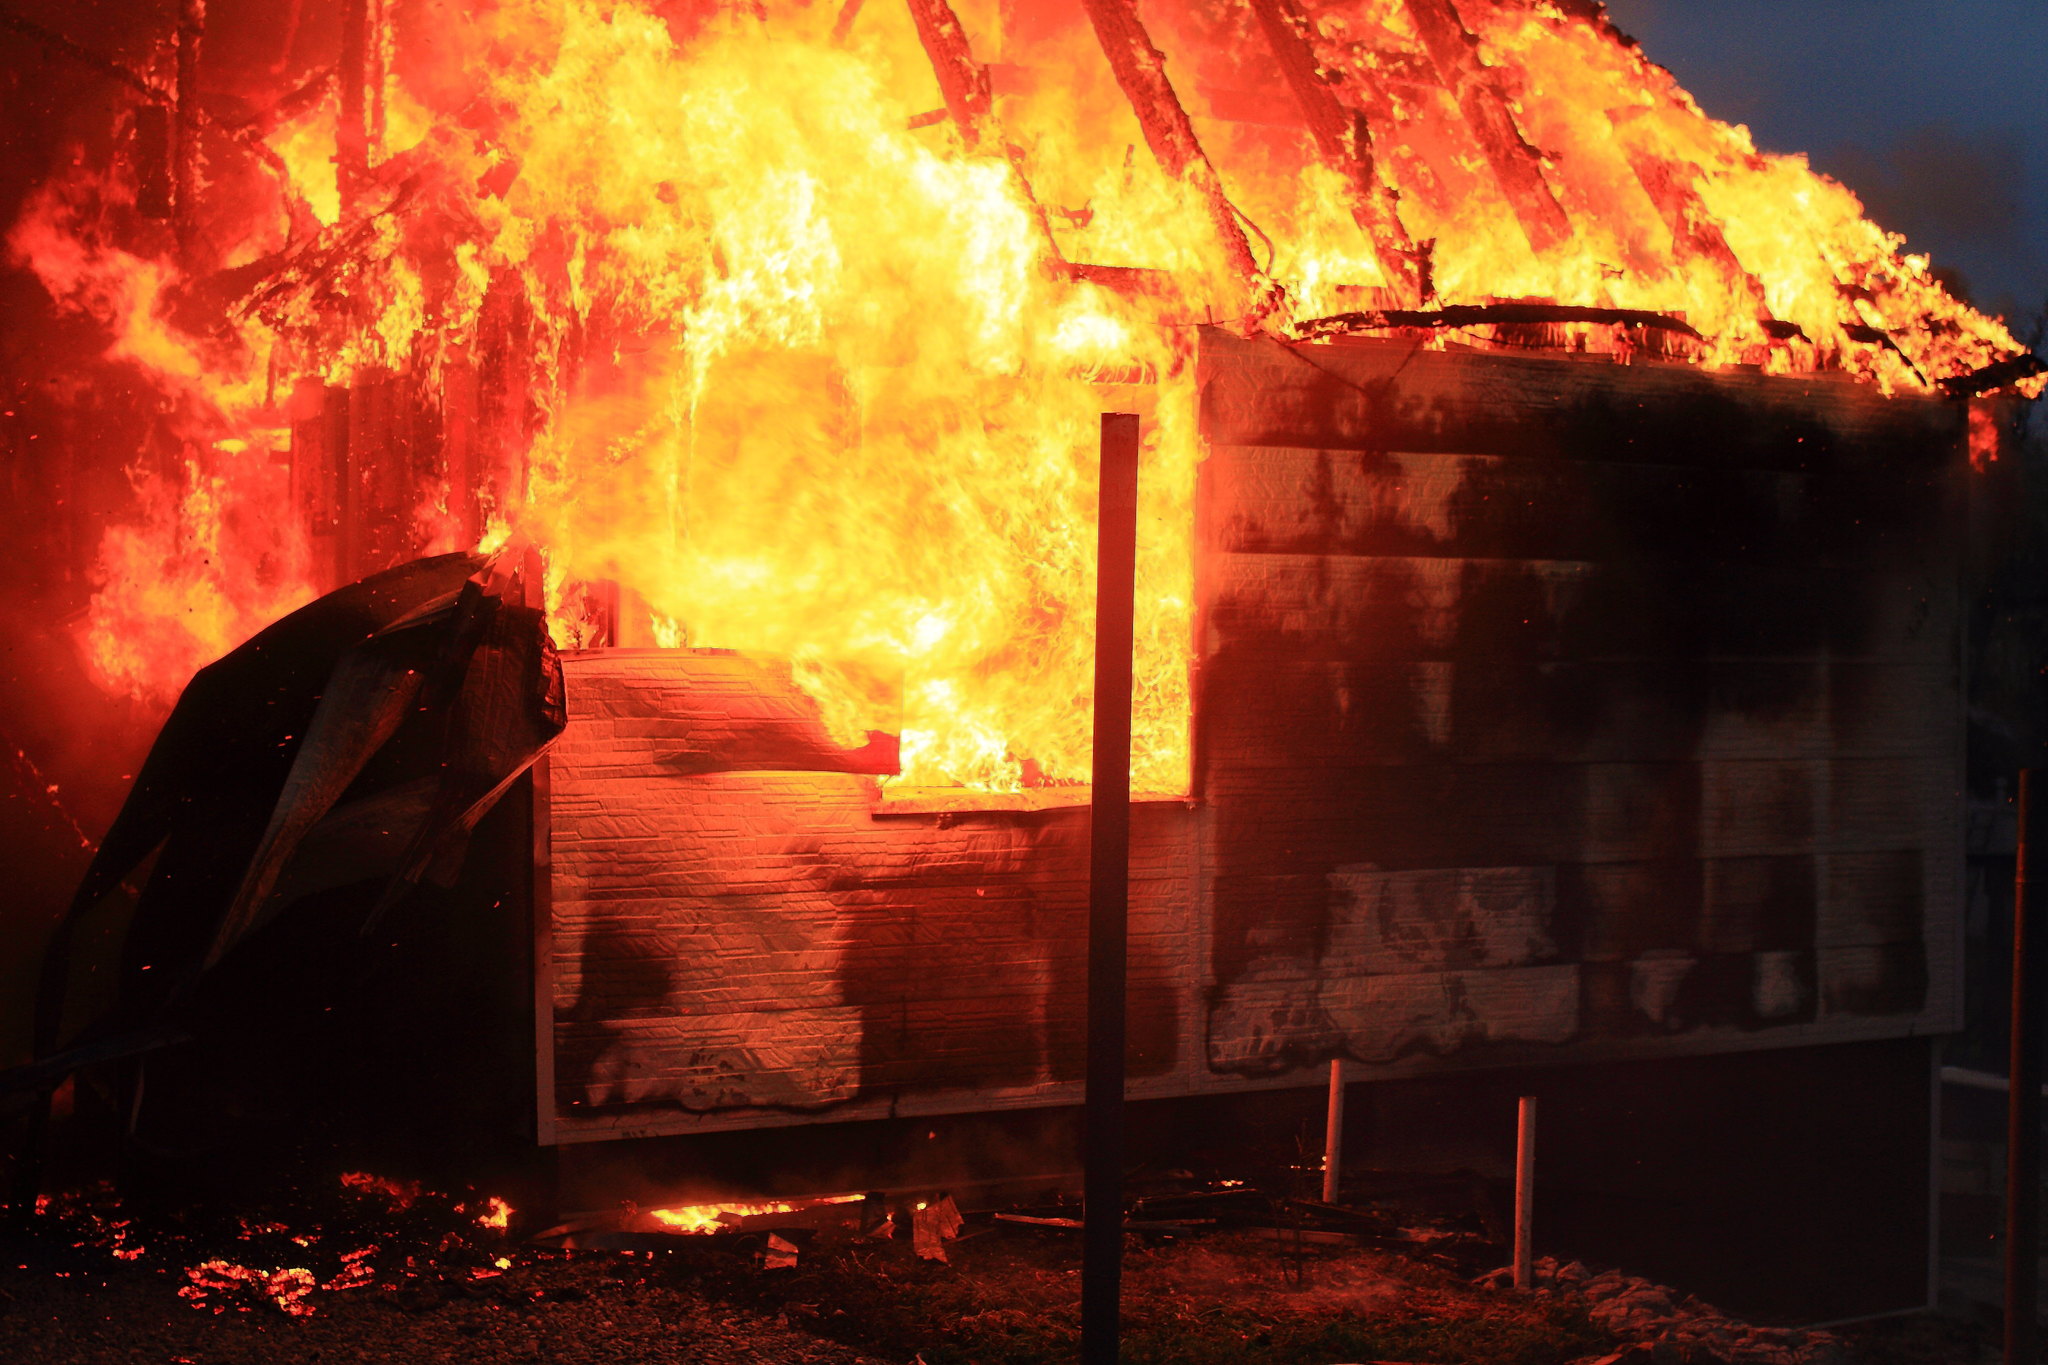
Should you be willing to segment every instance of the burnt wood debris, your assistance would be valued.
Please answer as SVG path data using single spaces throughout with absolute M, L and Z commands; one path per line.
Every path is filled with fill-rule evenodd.
M 284 982 L 317 967 L 319 952 L 342 960 L 371 952 L 370 936 L 422 880 L 449 885 L 461 869 L 470 831 L 563 726 L 561 677 L 539 610 L 504 600 L 512 578 L 503 560 L 454 553 L 375 574 L 291 613 L 194 677 L 168 718 L 116 820 L 102 841 L 47 954 L 36 1010 L 36 1063 L 0 1074 L 0 1088 L 49 1091 L 81 1065 L 130 1058 L 242 1028 L 271 1029 L 295 1010 L 280 994 Z M 120 991 L 110 1012 L 80 1029 L 67 1021 L 75 935 L 87 917 L 147 860 L 123 950 Z M 263 975 L 264 941 L 288 945 L 277 977 Z

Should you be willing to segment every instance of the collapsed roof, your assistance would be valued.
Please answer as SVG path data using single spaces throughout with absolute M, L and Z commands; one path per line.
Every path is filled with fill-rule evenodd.
M 105 323 L 111 362 L 147 376 L 171 416 L 134 519 L 108 531 L 86 647 L 108 687 L 169 698 L 198 665 L 320 590 L 415 555 L 530 539 L 548 558 L 550 626 L 564 646 L 618 641 L 585 586 L 610 584 L 646 642 L 751 649 L 792 659 L 837 736 L 902 733 L 905 780 L 1005 787 L 1084 778 L 1088 631 L 1092 481 L 1078 468 L 1113 380 L 1148 420 L 1139 614 L 1139 735 L 1153 790 L 1184 789 L 1193 483 L 1191 331 L 1204 322 L 1289 343 L 1364 332 L 1424 346 L 1535 346 L 1792 373 L 1834 371 L 1894 392 L 2040 382 L 2006 328 L 1957 301 L 1839 185 L 1706 115 L 1591 3 L 1538 0 L 917 0 L 829 5 L 790 0 L 512 0 L 451 8 L 346 2 L 337 47 L 288 38 L 273 62 L 210 66 L 197 28 L 175 45 L 189 84 L 138 76 L 130 134 L 111 164 L 86 157 L 35 196 L 8 239 L 59 303 Z

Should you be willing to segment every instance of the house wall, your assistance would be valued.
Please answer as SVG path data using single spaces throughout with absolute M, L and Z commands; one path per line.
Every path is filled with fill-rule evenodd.
M 1133 836 L 1132 1094 L 1191 1095 L 1297 1083 L 1337 1051 L 1375 1077 L 1893 1038 L 1955 1026 L 1960 764 L 1954 485 L 1961 462 L 1961 413 L 1937 400 L 1885 399 L 1838 378 L 1778 378 L 1584 358 L 1423 351 L 1396 341 L 1291 348 L 1210 333 L 1202 339 L 1195 800 L 1140 804 Z M 1073 1102 L 1080 1094 L 1086 809 L 934 811 L 885 802 L 773 662 L 715 653 L 613 650 L 565 660 L 571 725 L 549 760 L 553 1134 L 562 1141 Z
M 1200 792 L 1212 815 L 1210 1063 L 1222 1069 L 1279 1071 L 1339 1048 L 1370 1064 L 1422 1054 L 1532 1061 L 1547 1049 L 1581 1058 L 1840 1041 L 1955 1026 L 1961 768 L 1956 520 L 1961 411 L 1933 400 L 1882 398 L 1839 380 L 1713 375 L 1689 367 L 1421 352 L 1383 343 L 1295 349 L 1215 337 L 1205 348 L 1202 595 L 1206 625 L 1196 703 Z

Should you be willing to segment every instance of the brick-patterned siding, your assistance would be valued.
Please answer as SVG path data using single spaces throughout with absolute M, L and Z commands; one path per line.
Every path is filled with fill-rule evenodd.
M 708 1123 L 697 1116 L 736 1110 L 763 1118 L 900 1112 L 905 1102 L 984 1093 L 1011 1104 L 1070 1089 L 1080 1075 L 1086 898 L 1085 811 L 888 815 L 873 779 L 848 773 L 709 769 L 703 755 L 745 749 L 741 764 L 780 761 L 760 732 L 776 726 L 787 750 L 825 755 L 831 744 L 785 671 L 751 658 L 694 652 L 614 650 L 565 658 L 570 725 L 550 757 L 558 1100 L 563 1124 Z M 1142 806 L 1134 823 L 1132 902 L 1133 1074 L 1156 1083 L 1185 1064 L 1195 1014 L 1193 814 L 1177 802 Z

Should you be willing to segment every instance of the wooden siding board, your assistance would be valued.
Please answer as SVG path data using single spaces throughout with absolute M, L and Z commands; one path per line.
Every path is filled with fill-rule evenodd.
M 1854 513 L 1822 498 L 1822 478 L 1814 473 L 1455 453 L 1213 446 L 1203 467 L 1203 495 L 1214 548 L 1221 552 L 1517 559 L 1627 560 L 1711 557 L 1737 551 L 1761 557 L 1805 559 L 1819 546 L 1843 550 L 1866 538 Z
M 1932 1026 L 1954 1009 L 1941 961 L 1954 894 L 1942 881 L 1957 789 L 1953 486 L 1959 414 L 1951 404 L 1888 401 L 1827 379 L 1785 385 L 1669 367 L 1445 356 L 1390 342 L 1291 350 L 1222 338 L 1204 348 L 1203 423 L 1211 443 L 1199 490 L 1203 659 L 1198 679 L 1200 791 L 1213 806 L 1212 1066 L 1285 1069 L 1337 1050 L 1379 1061 L 1408 1049 L 1506 1056 L 1529 1026 L 1480 1027 L 1468 1008 L 1405 1034 L 1337 1029 L 1320 1003 L 1337 982 L 1373 976 L 1357 954 L 1344 955 L 1351 877 L 1548 876 L 1505 921 L 1540 920 L 1559 965 L 1582 967 L 1572 1017 L 1534 1010 L 1578 1045 L 1713 1033 L 1730 1041 L 1837 1028 Z M 1512 966 L 1486 976 L 1499 1001 L 1560 999 L 1540 967 Z M 1465 991 L 1455 956 L 1416 995 Z
M 1955 634 L 1958 611 L 1948 570 L 1936 565 L 1851 573 L 1826 563 L 1781 567 L 1678 561 L 1649 566 L 1574 561 L 1258 554 L 1216 555 L 1203 576 L 1206 674 L 1240 653 L 1275 662 L 1302 660 L 1677 660 L 1838 657 L 1928 663 Z
M 1963 435 L 1961 406 L 1928 398 L 1884 398 L 1842 375 L 1768 376 L 1709 371 L 1683 364 L 1620 365 L 1608 360 L 1430 351 L 1415 343 L 1358 341 L 1295 347 L 1204 329 L 1198 373 L 1201 427 L 1211 447 L 1236 445 L 1492 453 L 1787 470 L 1829 466 L 1845 479 L 1869 475 L 1867 496 L 1890 498 L 1899 485 L 1940 481 Z
M 1273 1084 L 1336 1052 L 1379 1074 L 1533 1061 L 1663 1055 L 1878 1037 L 1943 1027 L 1955 1017 L 1957 631 L 1950 495 L 1962 424 L 1953 404 L 1878 397 L 1839 378 L 1775 379 L 1676 366 L 1433 352 L 1388 342 L 1292 348 L 1205 333 L 1198 373 L 1209 454 L 1198 493 L 1197 807 L 1140 805 L 1133 825 L 1132 1093 L 1179 1094 Z M 858 762 L 831 748 L 783 670 L 738 656 L 571 659 L 572 726 L 556 753 L 558 1115 L 568 1139 L 1076 1100 L 1082 1060 L 1086 811 L 968 812 L 877 820 L 871 779 L 816 769 Z
M 1648 763 L 1479 763 L 1322 770 L 1235 767 L 1207 773 L 1208 793 L 1217 811 L 1218 861 L 1232 870 L 1283 871 L 1367 861 L 1391 867 L 1505 866 L 1532 863 L 1637 861 L 1678 850 L 1705 857 L 1761 856 L 1829 850 L 1874 851 L 1921 843 L 1944 815 L 1933 785 L 1951 776 L 1954 765 L 1943 756 L 1929 759 L 1749 760 Z
M 1205 752 L 1212 767 L 1241 762 L 1298 769 L 1434 762 L 1481 763 L 1520 759 L 1570 762 L 1712 758 L 1936 756 L 1953 748 L 1955 677 L 1953 666 L 1861 660 L 1623 660 L 1535 662 L 1280 660 L 1219 677 L 1215 661 L 1205 671 Z
M 791 690 L 786 678 L 727 656 L 619 651 L 566 659 L 572 723 L 558 751 L 555 813 L 558 1109 L 567 1133 L 614 1125 L 626 1114 L 683 1116 L 726 1111 L 857 1111 L 915 1090 L 1055 1088 L 1080 1074 L 1086 892 L 1085 810 L 875 821 L 873 782 L 857 775 L 779 770 L 714 771 L 648 760 L 649 716 L 671 724 L 659 739 L 701 753 L 689 716 L 717 729 L 736 714 L 787 715 L 801 698 L 758 703 L 692 696 L 701 677 L 712 694 L 735 686 Z M 1146 806 L 1135 817 L 1131 922 L 1133 1068 L 1139 1078 L 1169 1074 L 1182 1064 L 1194 979 L 1190 914 L 1191 812 Z

